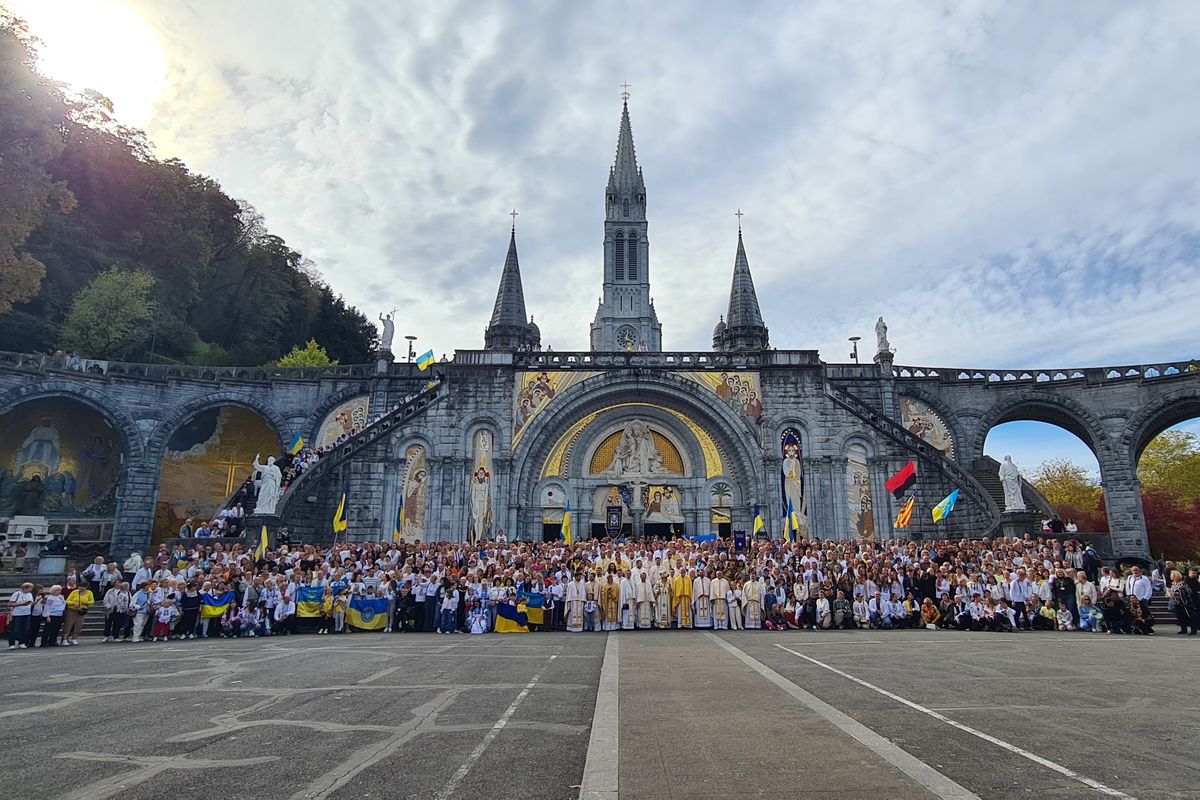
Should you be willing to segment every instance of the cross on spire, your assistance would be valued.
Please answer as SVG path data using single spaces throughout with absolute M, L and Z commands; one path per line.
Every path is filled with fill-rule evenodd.
M 738 228 L 739 236 L 741 233 L 741 219 L 744 214 L 741 211 L 739 207 L 734 215 L 738 218 Z
M 515 234 L 515 222 L 516 218 L 520 213 L 514 208 L 509 214 L 512 218 L 512 229 Z
M 629 89 L 630 85 L 627 81 L 621 84 L 623 91 L 621 95 L 623 101 L 627 101 L 630 96 Z

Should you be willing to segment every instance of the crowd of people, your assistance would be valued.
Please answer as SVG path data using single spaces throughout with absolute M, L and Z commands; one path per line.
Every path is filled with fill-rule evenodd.
M 916 542 L 863 540 L 812 542 L 748 541 L 740 552 L 730 541 L 651 540 L 640 542 L 509 542 L 502 535 L 478 544 L 391 542 L 338 543 L 330 547 L 283 544 L 257 558 L 243 546 L 197 541 L 162 547 L 151 558 L 135 553 L 121 565 L 100 558 L 80 571 L 70 567 L 61 586 L 25 585 L 9 599 L 9 648 L 77 644 L 84 616 L 100 605 L 107 642 L 353 632 L 367 615 L 355 615 L 356 602 L 381 610 L 365 627 L 386 632 L 482 633 L 511 630 L 609 631 L 647 629 L 871 629 L 924 628 L 990 631 L 1052 630 L 1154 635 L 1150 599 L 1155 591 L 1166 593 L 1182 634 L 1196 635 L 1200 621 L 1200 578 L 1195 567 L 1182 572 L 1167 560 L 1146 575 L 1139 566 L 1105 565 L 1091 548 L 1044 539 Z

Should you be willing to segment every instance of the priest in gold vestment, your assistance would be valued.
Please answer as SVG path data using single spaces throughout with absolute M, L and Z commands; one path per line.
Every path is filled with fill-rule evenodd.
M 602 627 L 604 631 L 614 631 L 620 629 L 620 585 L 614 580 L 615 576 L 611 573 L 606 576 L 600 588 L 599 610 L 601 615 Z
M 676 625 L 680 629 L 691 628 L 691 609 L 693 590 L 693 579 L 689 573 L 679 572 L 674 577 L 672 587 L 672 604 Z
M 715 630 L 726 630 L 729 626 L 727 597 L 731 588 L 728 580 L 724 578 L 724 573 L 718 570 L 711 582 L 710 588 L 713 624 Z

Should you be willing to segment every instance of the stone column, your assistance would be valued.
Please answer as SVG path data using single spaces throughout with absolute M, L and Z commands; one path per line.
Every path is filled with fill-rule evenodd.
M 150 551 L 160 473 L 159 465 L 146 456 L 140 461 L 130 464 L 122 476 L 117 491 L 115 518 L 109 552 L 111 558 L 121 563 L 134 550 L 144 555 Z
M 1150 552 L 1144 514 L 1141 501 L 1140 482 L 1132 465 L 1133 461 L 1127 452 L 1102 454 L 1100 459 L 1101 481 L 1108 517 L 1110 546 L 1115 557 L 1129 556 L 1149 558 Z

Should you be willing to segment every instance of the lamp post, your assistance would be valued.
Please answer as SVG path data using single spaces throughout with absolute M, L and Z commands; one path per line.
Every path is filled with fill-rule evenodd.
M 408 341 L 407 362 L 411 364 L 415 356 L 415 351 L 412 343 L 418 338 L 413 335 L 406 335 L 404 338 Z
M 859 364 L 858 343 L 862 338 L 859 336 L 853 336 L 848 338 L 852 345 L 851 357 L 856 364 Z

